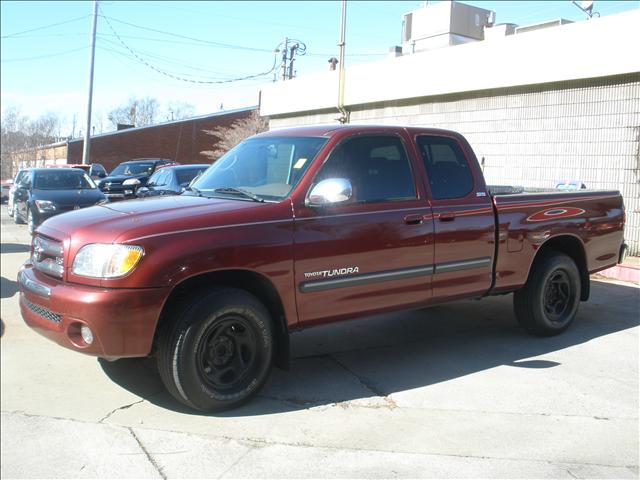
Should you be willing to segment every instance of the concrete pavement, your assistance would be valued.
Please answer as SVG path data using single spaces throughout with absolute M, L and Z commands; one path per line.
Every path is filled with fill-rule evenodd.
M 284 478 L 638 478 L 638 313 L 640 309 L 640 288 L 624 282 L 594 281 L 591 301 L 582 304 L 575 326 L 559 337 L 541 339 L 527 336 L 514 324 L 510 296 L 463 302 L 412 312 L 379 316 L 303 331 L 292 336 L 293 361 L 290 373 L 276 370 L 259 397 L 239 410 L 207 416 L 182 407 L 165 392 L 150 360 L 132 359 L 110 363 L 65 350 L 28 329 L 20 319 L 15 275 L 28 253 L 26 227 L 12 225 L 2 207 L 2 227 L 1 452 L 1 478 L 61 478 Z

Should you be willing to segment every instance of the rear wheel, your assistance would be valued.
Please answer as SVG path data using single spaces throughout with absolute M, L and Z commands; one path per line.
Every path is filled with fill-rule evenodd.
M 184 308 L 175 320 L 169 318 L 159 333 L 157 355 L 158 369 L 163 382 L 171 394 L 179 401 L 190 407 L 203 411 L 217 411 L 237 407 L 253 396 L 265 382 L 271 369 L 273 354 L 273 336 L 271 319 L 267 310 L 254 296 L 245 291 L 225 288 L 195 296 L 195 300 Z
M 32 235 L 35 229 L 35 225 L 32 211 L 29 207 L 27 210 L 27 225 L 28 233 Z
M 541 336 L 550 336 L 559 334 L 568 328 L 575 318 L 579 306 L 581 285 L 579 271 L 574 261 L 566 255 L 555 251 L 548 251 L 535 261 L 526 284 L 523 288 L 514 293 L 514 309 L 518 323 L 530 333 Z

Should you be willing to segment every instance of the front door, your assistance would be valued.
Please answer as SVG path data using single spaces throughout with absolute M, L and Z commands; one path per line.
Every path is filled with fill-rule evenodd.
M 313 185 L 328 178 L 347 178 L 352 186 L 353 197 L 347 202 L 326 207 L 312 208 L 301 203 L 295 207 L 295 272 L 298 313 L 302 324 L 316 323 L 406 306 L 426 304 L 429 300 L 431 275 L 433 271 L 433 227 L 431 209 L 422 188 L 418 183 L 405 147 L 406 140 L 399 135 L 383 134 L 369 134 L 348 137 L 339 143 L 314 179 Z

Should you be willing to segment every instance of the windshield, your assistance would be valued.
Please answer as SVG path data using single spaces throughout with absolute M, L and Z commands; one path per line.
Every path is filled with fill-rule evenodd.
M 112 176 L 119 175 L 129 176 L 140 175 L 149 175 L 153 173 L 154 167 L 154 163 L 132 163 L 130 164 L 124 163 L 117 166 L 111 173 Z
M 263 199 L 277 201 L 286 197 L 298 182 L 321 148 L 329 139 L 322 137 L 265 137 L 245 140 L 221 157 L 193 183 L 192 188 L 206 195 L 221 195 L 242 198 L 231 192 L 215 192 L 215 190 L 232 188 L 246 191 Z
M 91 189 L 97 188 L 95 184 L 82 170 L 70 169 L 63 171 L 37 172 L 35 175 L 34 188 L 42 190 L 64 190 Z
M 197 176 L 206 170 L 206 166 L 202 168 L 185 170 L 176 170 L 177 180 L 178 180 L 178 184 L 183 185 L 187 185 Z

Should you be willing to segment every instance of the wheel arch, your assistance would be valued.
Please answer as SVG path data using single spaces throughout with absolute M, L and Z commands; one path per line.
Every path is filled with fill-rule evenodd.
M 572 235 L 558 235 L 547 240 L 537 250 L 529 269 L 529 277 L 531 274 L 531 267 L 549 251 L 554 251 L 562 253 L 572 258 L 578 269 L 580 276 L 581 286 L 580 301 L 588 301 L 590 294 L 590 279 L 587 265 L 585 248 L 581 239 Z
M 249 270 L 237 269 L 233 269 L 202 273 L 188 278 L 175 285 L 165 302 L 157 323 L 154 336 L 153 348 L 155 352 L 159 333 L 166 324 L 170 322 L 181 305 L 191 297 L 204 289 L 210 288 L 231 287 L 249 292 L 264 304 L 273 319 L 275 336 L 274 341 L 275 345 L 274 364 L 280 368 L 287 370 L 289 366 L 289 335 L 284 308 L 280 296 L 271 281 L 263 275 Z

